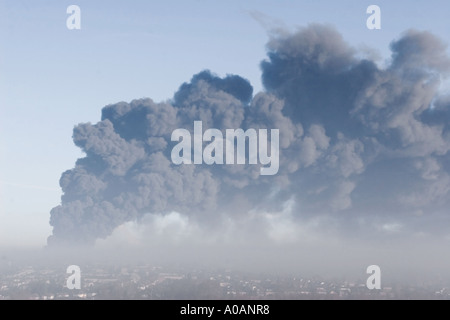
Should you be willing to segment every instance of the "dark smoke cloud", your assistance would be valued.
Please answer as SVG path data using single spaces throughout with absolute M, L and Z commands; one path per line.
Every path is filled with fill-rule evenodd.
M 60 182 L 63 192 L 61 205 L 51 211 L 52 234 L 48 244 L 67 243 L 94 243 L 96 239 L 107 237 L 119 226 L 127 222 L 146 220 L 149 215 L 158 217 L 177 212 L 197 225 L 219 231 L 224 221 L 244 221 L 259 226 L 270 225 L 272 229 L 257 228 L 279 237 L 286 229 L 290 235 L 304 231 L 306 226 L 353 236 L 377 237 L 395 234 L 447 234 L 444 226 L 450 222 L 447 209 L 450 203 L 450 99 L 439 91 L 442 79 L 448 76 L 450 65 L 445 44 L 428 32 L 409 31 L 391 44 L 392 58 L 389 66 L 381 68 L 372 60 L 357 58 L 358 53 L 345 42 L 340 34 L 328 26 L 312 25 L 291 34 L 285 31 L 274 32 L 267 46 L 268 59 L 261 63 L 263 84 L 266 90 L 253 96 L 253 88 L 247 80 L 235 75 L 220 78 L 208 71 L 203 71 L 181 86 L 171 101 L 159 103 L 146 99 L 117 103 L 103 108 L 101 121 L 96 124 L 80 124 L 74 128 L 73 141 L 87 155 L 77 161 L 74 168 L 63 173 Z M 171 132 L 179 127 L 192 131 L 195 120 L 203 120 L 203 129 L 263 128 L 280 129 L 280 170 L 276 176 L 260 176 L 259 166 L 241 165 L 214 166 L 200 165 L 173 165 L 170 158 L 172 146 Z

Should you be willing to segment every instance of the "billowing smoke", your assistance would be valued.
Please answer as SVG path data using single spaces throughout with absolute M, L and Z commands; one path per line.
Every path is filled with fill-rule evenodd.
M 368 237 L 425 234 L 446 234 L 450 216 L 448 210 L 450 203 L 450 98 L 441 89 L 442 82 L 450 71 L 450 64 L 445 45 L 429 32 L 409 31 L 391 44 L 392 58 L 388 66 L 382 68 L 374 61 L 361 58 L 357 50 L 351 48 L 336 31 L 327 26 L 312 25 L 295 33 L 282 32 L 272 36 L 267 46 L 268 59 L 261 63 L 263 85 L 266 91 L 253 95 L 253 88 L 247 80 L 235 75 L 220 78 L 207 70 L 193 76 L 190 82 L 182 85 L 170 101 L 158 103 L 146 98 L 103 107 L 101 122 L 79 124 L 73 131 L 73 141 L 85 154 L 85 158 L 78 159 L 74 168 L 63 173 L 60 182 L 63 193 L 61 204 L 50 211 L 53 234 L 48 240 L 49 244 L 68 243 L 94 243 L 96 239 L 108 237 L 116 228 L 128 222 L 148 221 L 150 216 L 186 217 L 196 225 L 220 232 L 225 222 L 233 221 L 263 226 L 271 223 L 273 228 L 265 229 L 274 240 L 281 234 L 295 238 L 295 233 L 310 227 L 331 233 Z M 260 174 L 260 165 L 174 165 L 171 160 L 171 151 L 176 143 L 171 140 L 171 133 L 179 127 L 193 132 L 194 121 L 203 121 L 203 128 L 232 129 L 279 129 L 280 166 L 277 175 L 265 176 Z

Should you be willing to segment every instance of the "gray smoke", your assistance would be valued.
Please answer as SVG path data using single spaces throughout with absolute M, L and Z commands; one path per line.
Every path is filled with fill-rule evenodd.
M 409 31 L 391 43 L 392 57 L 389 67 L 381 68 L 373 61 L 357 58 L 358 52 L 350 47 L 336 31 L 327 26 L 311 25 L 292 34 L 285 31 L 274 33 L 267 46 L 268 59 L 261 63 L 263 84 L 266 90 L 253 96 L 253 88 L 247 80 L 235 75 L 220 78 L 208 71 L 203 71 L 181 86 L 171 101 L 160 103 L 145 99 L 117 103 L 103 108 L 101 121 L 95 124 L 80 124 L 74 128 L 73 141 L 85 154 L 85 158 L 78 159 L 74 168 L 63 173 L 60 182 L 63 193 L 61 204 L 50 212 L 53 235 L 48 239 L 49 244 L 70 243 L 94 243 L 96 239 L 108 237 L 118 226 L 130 221 L 140 221 L 151 215 L 161 215 L 178 212 L 198 224 L 220 232 L 221 223 L 228 219 L 241 221 L 259 214 L 282 212 L 288 206 L 294 222 L 305 225 L 317 222 L 321 230 L 345 234 L 350 237 L 375 237 L 402 233 L 410 235 L 422 233 L 445 234 L 450 218 L 448 211 L 450 200 L 450 98 L 440 93 L 441 80 L 448 76 L 450 64 L 445 45 L 429 32 Z M 280 170 L 276 176 L 261 176 L 258 165 L 173 165 L 170 156 L 172 147 L 171 132 L 179 127 L 192 131 L 195 120 L 203 120 L 203 128 L 234 129 L 263 128 L 280 130 Z

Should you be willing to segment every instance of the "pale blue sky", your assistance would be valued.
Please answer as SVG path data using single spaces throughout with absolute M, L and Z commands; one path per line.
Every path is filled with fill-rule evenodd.
M 382 59 L 388 59 L 388 44 L 408 28 L 430 31 L 450 43 L 448 12 L 450 5 L 449 1 L 371 1 L 349 0 L 334 1 L 258 0 L 220 0 L 123 1 L 0 0 L 0 246 L 44 245 L 51 230 L 48 223 L 50 210 L 59 203 L 60 194 L 59 179 L 62 172 L 73 167 L 75 160 L 82 154 L 73 144 L 71 137 L 73 126 L 81 122 L 98 122 L 101 109 L 106 104 L 146 97 L 159 101 L 171 98 L 181 83 L 190 79 L 192 75 L 206 68 L 223 76 L 229 73 L 238 74 L 250 80 L 256 91 L 261 90 L 259 62 L 266 57 L 264 47 L 268 37 L 264 26 L 284 26 L 291 30 L 313 22 L 328 23 L 336 27 L 348 42 L 357 47 L 365 45 L 377 49 Z M 366 8 L 372 4 L 380 5 L 382 12 L 382 30 L 370 31 L 366 28 Z M 66 9 L 71 3 L 81 7 L 81 30 L 67 30 L 66 25 Z M 254 19 L 255 14 L 263 18 L 263 23 Z

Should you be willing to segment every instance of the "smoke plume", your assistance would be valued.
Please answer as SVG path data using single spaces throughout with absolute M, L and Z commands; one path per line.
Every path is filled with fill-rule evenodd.
M 262 80 L 266 91 L 254 94 L 251 84 L 241 76 L 231 75 L 221 78 L 206 70 L 194 75 L 190 82 L 182 84 L 171 100 L 158 103 L 148 98 L 104 106 L 99 123 L 81 123 L 74 128 L 73 141 L 86 155 L 77 160 L 74 168 L 63 173 L 60 182 L 63 193 L 60 205 L 52 209 L 50 223 L 53 227 L 53 235 L 48 238 L 48 244 L 92 244 L 98 239 L 105 238 L 124 223 L 154 220 L 147 217 L 180 217 L 198 226 L 220 233 L 225 225 L 251 233 L 252 228 L 238 228 L 247 222 L 275 241 L 296 239 L 297 233 L 313 231 L 341 234 L 351 237 L 370 237 L 426 234 L 445 235 L 450 218 L 448 210 L 450 203 L 450 97 L 441 91 L 442 80 L 449 76 L 450 64 L 445 45 L 431 33 L 409 30 L 391 44 L 392 57 L 388 66 L 382 68 L 373 60 L 358 58 L 358 51 L 350 47 L 339 33 L 328 26 L 312 25 L 292 33 L 286 31 L 273 33 L 267 45 L 267 59 L 261 62 Z M 193 122 L 203 120 L 203 128 L 232 129 L 280 129 L 280 169 L 276 176 L 261 176 L 259 165 L 173 165 L 170 155 L 174 144 L 171 140 L 172 130 L 183 128 L 193 132 Z

